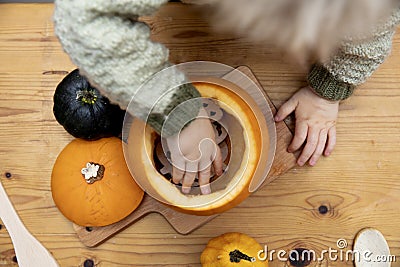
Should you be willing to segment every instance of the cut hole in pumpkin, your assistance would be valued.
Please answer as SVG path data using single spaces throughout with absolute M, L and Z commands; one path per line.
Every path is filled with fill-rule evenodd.
M 249 142 L 250 137 L 247 135 L 247 131 L 242 126 L 244 123 L 236 112 L 230 105 L 221 101 L 214 99 L 217 103 L 221 112 L 218 117 L 219 121 L 214 121 L 215 124 L 216 140 L 221 141 L 221 150 L 226 150 L 226 159 L 224 171 L 222 175 L 211 180 L 211 193 L 226 192 L 240 182 L 242 175 L 243 167 L 247 165 L 249 158 L 251 158 L 250 152 L 246 146 L 246 142 Z M 170 155 L 167 144 L 162 144 L 160 136 L 150 127 L 146 127 L 144 131 L 144 136 L 151 136 L 151 144 L 147 151 L 148 157 L 150 158 L 153 169 L 157 170 L 157 174 L 164 178 L 180 192 L 178 193 L 184 197 L 201 196 L 200 188 L 197 183 L 193 184 L 189 194 L 183 194 L 181 190 L 181 184 L 176 185 L 172 183 L 172 165 L 168 159 Z M 220 132 L 223 138 L 218 139 L 218 132 Z M 165 154 L 163 148 L 167 148 Z M 159 162 L 163 166 L 158 166 Z M 153 182 L 158 183 L 155 181 L 150 181 Z
M 177 184 L 174 184 L 172 178 L 172 168 L 173 164 L 171 161 L 171 154 L 166 143 L 162 144 L 161 137 L 157 135 L 154 139 L 154 143 L 153 160 L 155 169 L 163 176 L 180 190 L 182 185 L 181 183 Z M 228 171 L 231 155 L 232 147 L 231 141 L 228 133 L 229 131 L 224 124 L 223 118 L 224 118 L 230 115 L 225 114 L 218 119 L 222 119 L 222 122 L 216 121 L 212 123 L 216 137 L 215 140 L 221 151 L 223 163 L 223 172 Z M 230 181 L 216 181 L 219 179 L 225 177 L 225 180 L 227 180 L 227 176 L 222 175 L 218 177 L 215 173 L 213 165 L 211 165 L 211 170 L 210 183 L 212 186 L 212 191 L 216 191 L 224 189 L 229 182 Z M 200 187 L 198 180 L 198 176 L 197 174 L 189 195 L 197 195 L 201 194 Z
M 224 137 L 229 155 L 225 172 L 211 183 L 211 193 L 202 195 L 199 187 L 193 186 L 190 194 L 183 194 L 180 187 L 170 183 L 171 174 L 161 175 L 164 171 L 157 156 L 157 145 L 160 141 L 160 137 L 153 129 L 140 119 L 130 116 L 126 117 L 124 123 L 123 139 L 126 140 L 124 151 L 128 167 L 138 183 L 149 195 L 162 202 L 181 211 L 198 215 L 208 215 L 222 212 L 235 206 L 250 195 L 249 186 L 253 178 L 264 177 L 266 163 L 268 159 L 269 135 L 264 115 L 250 96 L 240 88 L 225 80 L 209 78 L 207 81 L 193 82 L 203 98 L 210 98 L 216 101 L 223 111 L 222 119 L 218 121 L 223 127 L 216 126 L 216 130 L 219 135 L 226 129 L 228 137 Z M 209 115 L 220 116 L 217 112 Z

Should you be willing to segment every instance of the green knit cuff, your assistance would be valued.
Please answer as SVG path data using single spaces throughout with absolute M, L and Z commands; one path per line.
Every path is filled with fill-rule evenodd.
M 160 134 L 162 133 L 163 137 L 168 137 L 177 134 L 182 129 L 187 126 L 189 122 L 190 122 L 197 117 L 201 106 L 201 102 L 199 98 L 201 95 L 191 83 L 181 85 L 177 91 L 177 93 L 173 95 L 173 100 L 167 107 L 162 114 L 158 113 L 151 113 L 146 121 Z
M 308 75 L 308 83 L 318 95 L 324 98 L 329 100 L 336 101 L 343 100 L 351 96 L 355 88 L 355 85 L 349 84 L 345 82 L 338 80 L 323 66 L 318 64 L 314 64 L 311 69 Z

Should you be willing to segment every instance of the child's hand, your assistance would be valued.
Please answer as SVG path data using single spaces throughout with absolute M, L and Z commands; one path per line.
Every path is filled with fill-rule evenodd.
M 323 152 L 326 157 L 330 155 L 336 143 L 336 129 L 335 125 L 338 113 L 339 101 L 330 101 L 320 97 L 313 92 L 312 88 L 308 87 L 304 87 L 298 91 L 285 103 L 279 109 L 275 117 L 275 121 L 283 121 L 291 112 L 295 111 L 296 122 L 295 131 L 295 135 L 291 143 L 288 148 L 288 152 L 293 152 L 299 149 L 305 143 L 303 150 L 297 161 L 298 165 L 303 166 L 309 160 L 309 165 L 314 166 Z
M 211 164 L 214 163 L 214 170 L 217 175 L 222 175 L 222 161 L 221 152 L 218 145 L 215 142 L 215 134 L 211 123 L 205 110 L 201 109 L 198 117 L 193 121 L 177 135 L 167 138 L 167 143 L 171 153 L 171 159 L 173 167 L 173 182 L 177 184 L 180 182 L 182 183 L 182 193 L 189 193 L 197 173 L 202 194 L 207 194 L 211 193 L 211 188 L 209 184 L 211 169 Z

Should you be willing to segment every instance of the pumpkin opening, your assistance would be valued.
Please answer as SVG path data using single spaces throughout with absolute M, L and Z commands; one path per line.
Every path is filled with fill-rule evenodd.
M 212 122 L 216 136 L 216 142 L 221 149 L 223 161 L 223 169 L 224 173 L 220 176 L 216 176 L 212 167 L 210 182 L 213 192 L 224 190 L 231 181 L 234 173 L 236 173 L 242 163 L 243 159 L 244 158 L 238 157 L 245 150 L 245 139 L 243 135 L 244 131 L 238 120 L 222 108 L 221 109 L 223 113 L 221 120 Z M 181 190 L 181 184 L 174 184 L 172 180 L 172 164 L 170 161 L 170 153 L 165 145 L 162 144 L 161 137 L 155 133 L 152 139 L 154 139 L 153 160 L 153 165 L 156 170 L 177 188 Z M 188 195 L 200 195 L 201 193 L 197 176 Z M 233 138 L 235 146 L 232 147 L 231 135 L 234 135 Z
M 240 121 L 239 117 L 233 109 L 225 103 L 218 101 L 218 103 L 224 111 L 223 122 L 228 133 L 230 146 L 228 163 L 223 174 L 211 182 L 211 194 L 207 195 L 201 195 L 200 188 L 192 186 L 191 194 L 183 194 L 180 185 L 174 185 L 159 172 L 157 168 L 156 156 L 157 142 L 160 142 L 160 137 L 151 127 L 146 127 L 144 131 L 145 140 L 152 140 L 148 143 L 146 142 L 146 153 L 151 160 L 152 170 L 157 172 L 157 179 L 150 179 L 151 186 L 155 188 L 160 193 L 167 199 L 171 197 L 170 193 L 174 195 L 175 200 L 179 201 L 178 207 L 186 207 L 195 206 L 202 207 L 207 206 L 215 201 L 228 195 L 233 190 L 247 190 L 248 183 L 253 176 L 246 176 L 248 180 L 241 179 L 249 169 L 245 167 L 251 160 L 252 156 L 258 159 L 259 151 L 253 151 L 254 155 L 250 154 L 250 150 L 246 141 L 252 139 L 253 141 L 257 140 L 257 136 L 249 137 L 246 131 L 241 125 L 246 123 Z M 165 181 L 176 189 L 171 191 L 164 183 Z M 256 168 L 257 162 L 250 162 L 251 166 Z M 160 177 L 164 178 L 161 183 Z M 255 171 L 253 169 L 249 171 Z
M 264 178 L 268 158 L 269 138 L 268 129 L 265 118 L 254 99 L 242 89 L 228 81 L 215 78 L 205 78 L 198 82 L 193 82 L 194 86 L 198 89 L 202 97 L 216 100 L 224 112 L 222 123 L 229 133 L 229 163 L 223 174 L 211 183 L 211 194 L 201 196 L 199 188 L 192 188 L 191 194 L 183 194 L 180 187 L 173 184 L 160 173 L 155 158 L 157 143 L 160 137 L 152 128 L 142 121 L 129 115 L 125 118 L 123 136 L 124 142 L 124 152 L 128 167 L 138 183 L 148 194 L 161 202 L 167 204 L 180 211 L 198 215 L 208 215 L 222 212 L 235 206 L 250 195 L 249 186 L 254 177 L 260 179 Z

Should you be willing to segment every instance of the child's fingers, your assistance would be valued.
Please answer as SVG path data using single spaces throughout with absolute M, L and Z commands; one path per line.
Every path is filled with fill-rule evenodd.
M 178 184 L 180 183 L 183 177 L 184 173 L 184 171 L 176 167 L 173 167 L 173 174 L 172 174 L 173 176 L 172 181 L 173 179 L 173 183 Z
M 330 128 L 328 132 L 328 140 L 324 153 L 325 156 L 329 156 L 332 152 L 336 144 L 336 127 L 334 126 Z
M 288 152 L 293 152 L 299 149 L 305 141 L 307 137 L 308 127 L 307 123 L 303 121 L 296 121 L 295 132 L 295 134 L 291 143 L 288 148 Z
M 313 166 L 315 165 L 322 154 L 324 150 L 326 144 L 327 138 L 327 131 L 326 129 L 322 129 L 319 134 L 319 137 L 317 146 L 314 153 L 311 158 L 309 162 L 310 165 Z
M 295 101 L 293 97 L 292 97 L 281 106 L 275 116 L 275 121 L 278 122 L 283 120 L 291 113 L 295 110 L 297 105 L 297 101 Z
M 182 192 L 186 194 L 190 192 L 191 187 L 195 179 L 196 173 L 197 175 L 198 166 L 198 162 L 187 162 L 186 165 L 186 171 L 183 178 L 182 183 Z
M 172 173 L 173 179 L 172 177 L 173 183 L 178 184 L 180 183 L 184 175 L 185 171 L 185 162 L 179 157 L 175 157 L 171 156 L 172 165 L 173 165 Z
M 216 147 L 216 152 L 215 157 L 213 162 L 215 174 L 219 176 L 222 175 L 223 171 L 223 165 L 222 154 L 219 146 L 217 144 Z
M 211 171 L 211 164 L 208 164 L 208 167 L 200 171 L 199 172 L 199 183 L 202 195 L 203 194 L 209 194 L 211 193 L 211 189 L 209 181 L 210 181 Z
M 307 141 L 305 146 L 297 162 L 299 166 L 303 166 L 315 151 L 318 143 L 319 135 L 319 129 L 311 128 L 311 126 L 308 130 L 308 132 Z

